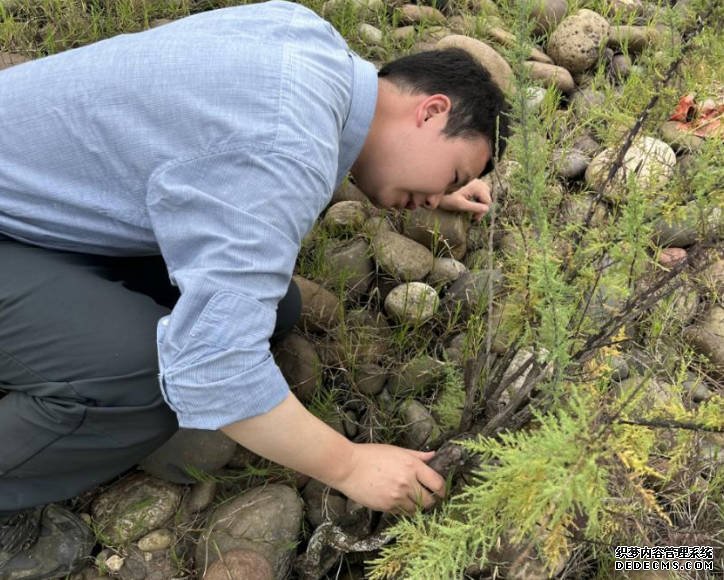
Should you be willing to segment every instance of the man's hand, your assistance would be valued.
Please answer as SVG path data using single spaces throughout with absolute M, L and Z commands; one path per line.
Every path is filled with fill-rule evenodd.
M 434 457 L 434 452 L 423 452 L 382 444 L 356 444 L 351 459 L 352 470 L 340 481 L 333 481 L 329 483 L 351 499 L 372 509 L 382 511 L 413 513 L 418 507 L 429 508 L 440 498 L 445 496 L 445 480 L 425 463 Z
M 355 444 L 314 416 L 291 393 L 284 401 L 269 412 L 237 422 L 222 428 L 225 434 L 252 451 L 266 458 L 305 474 L 342 492 L 362 505 L 377 510 L 412 513 L 419 506 L 430 507 L 435 501 L 433 493 L 439 497 L 444 495 L 445 482 L 442 477 L 424 463 L 433 458 L 434 452 L 421 452 L 388 445 L 372 444 Z
M 476 222 L 480 220 L 489 210 L 492 200 L 489 186 L 480 179 L 474 179 L 453 193 L 443 196 L 438 207 L 447 211 L 467 212 L 472 214 Z

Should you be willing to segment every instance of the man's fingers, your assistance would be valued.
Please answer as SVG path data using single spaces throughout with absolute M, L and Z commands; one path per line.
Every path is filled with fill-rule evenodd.
M 445 481 L 439 473 L 433 469 L 427 466 L 423 467 L 425 468 L 418 470 L 417 477 L 418 482 L 428 490 L 439 497 L 445 497 Z

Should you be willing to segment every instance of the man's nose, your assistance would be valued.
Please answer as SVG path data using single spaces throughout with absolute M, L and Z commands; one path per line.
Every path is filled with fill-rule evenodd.
M 436 209 L 440 203 L 441 199 L 444 194 L 442 193 L 436 195 L 430 196 L 425 199 L 423 206 L 428 209 Z

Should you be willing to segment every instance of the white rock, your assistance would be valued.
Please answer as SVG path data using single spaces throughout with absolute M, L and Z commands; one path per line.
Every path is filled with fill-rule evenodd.
M 413 282 L 397 286 L 387 296 L 384 303 L 385 311 L 401 322 L 413 323 L 421 323 L 430 319 L 435 313 L 439 305 L 439 298 L 435 289 L 427 284 L 419 282 Z

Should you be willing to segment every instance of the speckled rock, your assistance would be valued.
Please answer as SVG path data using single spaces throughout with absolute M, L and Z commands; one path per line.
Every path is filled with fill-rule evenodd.
M 162 526 L 174 515 L 181 501 L 181 487 L 144 474 L 137 474 L 117 482 L 96 498 L 92 505 L 91 511 L 94 525 L 100 536 L 107 538 L 111 545 L 123 545 L 136 540 L 149 532 Z
M 364 239 L 357 238 L 350 240 L 332 240 L 324 249 L 324 258 L 332 273 L 340 276 L 347 296 L 353 299 L 362 295 L 368 290 L 374 274 L 374 264 L 370 256 L 371 251 L 368 242 Z
M 572 73 L 580 73 L 589 69 L 597 62 L 600 52 L 607 42 L 609 25 L 606 19 L 598 13 L 585 9 L 581 9 L 573 15 L 566 18 L 559 24 L 551 35 L 548 43 L 547 52 L 553 59 L 555 63 L 567 69 Z
M 460 260 L 466 251 L 467 232 L 470 226 L 470 221 L 467 215 L 457 212 L 450 212 L 442 210 L 428 210 L 424 208 L 420 208 L 409 213 L 403 225 L 403 233 L 408 237 L 416 241 L 432 251 L 437 255 L 447 255 Z
M 524 64 L 527 68 L 532 79 L 539 81 L 546 87 L 555 87 L 565 94 L 571 94 L 575 89 L 576 85 L 574 80 L 569 71 L 562 67 L 553 64 L 531 61 L 525 61 Z
M 213 473 L 224 467 L 230 460 L 236 447 L 236 443 L 220 431 L 203 430 L 180 428 L 168 441 L 138 464 L 141 468 L 152 475 L 170 482 L 183 484 L 197 482 L 193 472 Z
M 646 136 L 637 138 L 625 154 L 622 165 L 615 174 L 612 184 L 605 192 L 605 197 L 611 201 L 621 201 L 629 176 L 633 175 L 638 187 L 645 191 L 658 190 L 666 184 L 673 174 L 676 158 L 674 151 L 663 141 Z M 585 173 L 586 183 L 595 190 L 599 191 L 618 152 L 617 148 L 608 148 L 597 155 L 590 163 Z
M 232 550 L 223 554 L 223 558 L 216 561 L 210 565 L 203 576 L 203 580 L 274 580 L 275 578 L 272 568 L 268 560 L 258 553 L 250 550 Z
M 439 304 L 439 298 L 434 288 L 422 282 L 412 282 L 397 286 L 388 294 L 384 302 L 384 308 L 387 313 L 401 323 L 418 324 L 428 321 L 435 313 Z
M 303 329 L 314 332 L 325 332 L 337 326 L 340 320 L 340 303 L 338 298 L 333 294 L 318 284 L 295 274 L 293 278 L 299 288 L 301 294 L 302 308 L 299 324 Z
M 317 385 L 321 382 L 322 364 L 313 343 L 302 335 L 292 332 L 279 341 L 273 348 L 274 358 L 291 389 L 301 401 L 307 403 L 311 402 L 317 390 Z
M 437 42 L 436 48 L 441 49 L 451 47 L 456 47 L 466 50 L 474 56 L 489 72 L 494 82 L 506 92 L 510 92 L 512 89 L 513 72 L 510 66 L 500 54 L 488 45 L 476 39 L 467 36 L 459 35 L 450 35 Z
M 196 547 L 195 558 L 196 569 L 200 574 L 220 558 L 221 554 L 240 549 L 257 552 L 267 559 L 271 565 L 274 578 L 285 578 L 289 571 L 295 548 L 301 528 L 303 513 L 303 502 L 294 488 L 278 484 L 268 484 L 248 491 L 230 501 L 226 502 L 214 511 Z
M 372 240 L 372 248 L 374 259 L 383 270 L 399 280 L 408 281 L 420 281 L 432 270 L 433 260 L 433 255 L 429 249 L 405 236 L 392 232 L 383 232 L 376 235 Z

